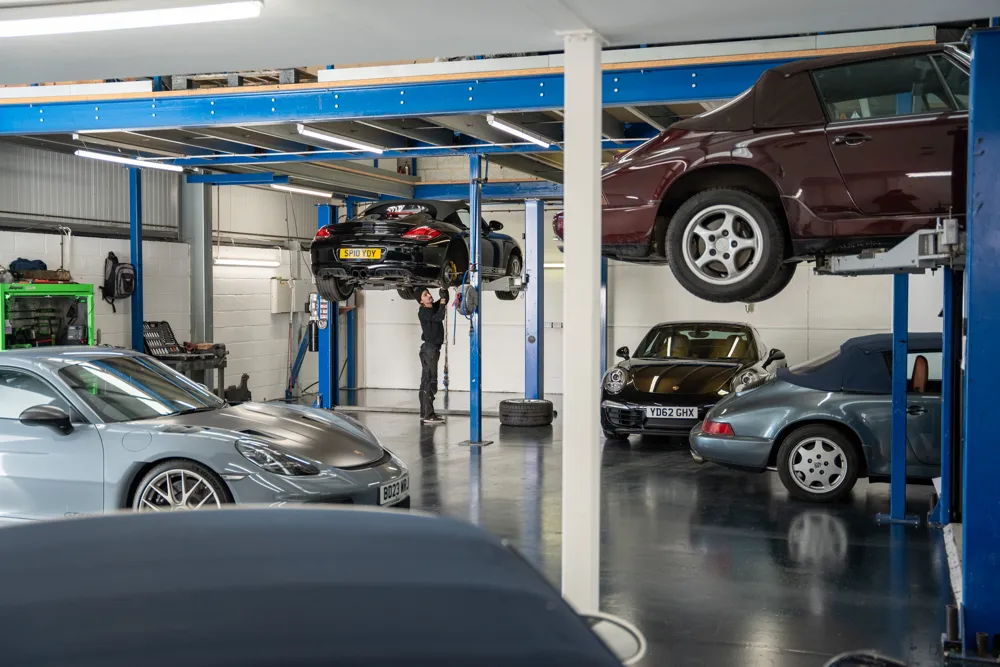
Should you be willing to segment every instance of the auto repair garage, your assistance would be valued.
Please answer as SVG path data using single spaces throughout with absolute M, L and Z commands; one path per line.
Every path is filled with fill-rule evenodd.
M 11 545 L 2 557 L 13 638 L 39 631 L 14 609 L 65 610 L 45 633 L 52 650 L 18 639 L 7 658 L 24 665 L 180 661 L 229 665 L 213 655 L 264 659 L 275 646 L 228 643 L 215 618 L 152 610 L 125 630 L 114 619 L 144 594 L 217 590 L 257 640 L 312 636 L 372 665 L 392 656 L 346 648 L 372 624 L 400 638 L 394 660 L 447 665 L 441 643 L 463 638 L 462 662 L 673 665 L 976 664 L 1000 660 L 1000 535 L 989 385 L 1000 369 L 990 342 L 997 298 L 993 142 L 998 140 L 993 81 L 1000 73 L 1000 5 L 989 1 L 851 3 L 718 2 L 688 10 L 653 2 L 320 2 L 316 0 L 25 2 L 0 10 L 0 200 L 0 520 Z M 411 586 L 416 612 L 376 613 L 342 599 L 355 615 L 317 625 L 321 586 L 371 602 L 382 588 Z M 509 546 L 521 556 L 509 565 L 541 573 L 528 600 L 552 593 L 540 626 L 508 596 L 491 608 Z M 262 616 L 270 589 L 238 572 L 286 571 L 284 621 Z M 200 650 L 151 656 L 138 647 L 182 616 L 176 631 Z M 537 635 L 569 638 L 551 618 L 557 608 L 584 637 L 547 648 Z M 145 546 L 172 531 L 180 554 L 167 565 Z M 400 574 L 375 583 L 349 562 Z M 334 550 L 303 528 L 314 515 Z

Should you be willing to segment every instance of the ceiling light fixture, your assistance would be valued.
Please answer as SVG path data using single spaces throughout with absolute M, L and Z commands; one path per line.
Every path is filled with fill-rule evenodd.
M 297 131 L 300 135 L 341 146 L 352 148 L 359 150 L 380 154 L 384 153 L 387 149 L 384 147 L 326 132 L 313 129 L 303 124 L 296 124 Z
M 0 38 L 81 33 L 206 23 L 255 18 L 261 15 L 264 4 L 263 0 L 241 1 L 171 8 L 88 14 L 54 16 L 31 18 L 0 20 Z
M 502 119 L 489 113 L 486 117 L 487 123 L 492 127 L 518 137 L 548 149 L 551 145 L 551 141 L 542 136 L 531 131 Z
M 167 163 L 144 160 L 140 160 L 117 155 L 96 152 L 85 150 L 76 150 L 74 153 L 76 156 L 120 164 L 132 167 L 147 168 L 180 173 L 185 171 L 183 167 Z
M 236 258 L 216 258 L 212 261 L 214 265 L 225 266 L 260 267 L 276 267 L 280 266 L 280 262 L 276 260 L 260 260 Z
M 542 268 L 549 269 L 564 269 L 566 264 L 562 263 L 544 263 Z
M 307 195 L 328 199 L 333 197 L 333 192 L 319 190 L 283 184 L 270 184 L 270 187 L 276 190 L 284 191 L 292 193 Z

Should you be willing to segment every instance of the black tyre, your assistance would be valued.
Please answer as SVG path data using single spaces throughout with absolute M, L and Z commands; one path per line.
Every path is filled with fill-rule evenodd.
M 317 276 L 316 282 L 318 291 L 323 298 L 331 302 L 342 302 L 348 300 L 353 293 L 355 288 L 344 280 L 330 277 Z
M 785 255 L 785 239 L 779 217 L 767 203 L 751 193 L 736 189 L 716 188 L 703 191 L 691 197 L 679 207 L 666 228 L 664 242 L 668 262 L 674 275 L 684 288 L 700 298 L 715 302 L 729 302 L 746 301 L 770 284 L 780 269 Z
M 416 289 L 412 287 L 406 287 L 397 289 L 397 293 L 402 300 L 412 301 L 416 299 Z
M 777 465 L 780 479 L 790 495 L 799 499 L 814 502 L 834 502 L 845 498 L 851 491 L 859 477 L 860 463 L 855 445 L 844 433 L 834 427 L 822 425 L 813 425 L 800 428 L 789 434 L 782 443 L 777 456 Z
M 499 420 L 502 425 L 515 426 L 544 426 L 552 423 L 554 416 L 553 404 L 549 400 L 529 399 L 508 399 L 500 402 L 499 407 Z
M 232 496 L 222 480 L 212 471 L 206 467 L 186 459 L 170 459 L 157 464 L 142 477 L 129 503 L 135 511 L 168 511 L 218 508 L 233 501 Z
M 747 299 L 745 303 L 757 303 L 765 301 L 775 296 L 784 290 L 790 283 L 794 277 L 798 264 L 796 263 L 784 263 L 772 281 L 761 290 Z
M 513 250 L 508 258 L 504 276 L 510 277 L 520 277 L 523 267 L 523 263 L 520 254 Z M 513 292 L 497 291 L 496 295 L 499 300 L 508 301 L 516 300 L 518 296 L 519 292 Z
M 610 442 L 617 443 L 621 443 L 629 440 L 629 435 L 618 433 L 612 430 L 602 429 L 604 434 L 605 439 Z
M 449 248 L 443 265 L 442 266 L 439 280 L 442 287 L 456 287 L 462 284 L 464 274 L 468 267 L 467 255 L 464 246 L 459 246 L 457 242 L 453 242 Z

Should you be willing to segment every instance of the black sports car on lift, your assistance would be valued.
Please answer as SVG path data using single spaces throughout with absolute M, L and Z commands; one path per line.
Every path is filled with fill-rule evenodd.
M 652 434 L 686 436 L 716 402 L 739 385 L 745 385 L 760 379 L 779 368 L 787 366 L 784 353 L 777 349 L 767 349 L 756 330 L 747 324 L 702 322 L 661 323 L 648 331 L 631 358 L 627 346 L 618 350 L 617 355 L 624 359 L 603 376 L 600 424 L 608 440 L 626 440 L 630 434 Z
M 345 301 L 356 289 L 375 288 L 396 288 L 402 298 L 413 299 L 417 289 L 425 286 L 452 287 L 461 285 L 469 265 L 470 247 L 470 214 L 468 205 L 461 202 L 420 200 L 397 200 L 372 206 L 359 216 L 343 223 L 324 226 L 317 233 L 311 247 L 312 268 L 320 294 L 329 301 Z M 481 271 L 484 279 L 522 275 L 523 255 L 517 243 L 509 236 L 498 233 L 503 227 L 500 222 L 482 222 Z M 514 300 L 517 292 L 496 291 L 500 300 Z

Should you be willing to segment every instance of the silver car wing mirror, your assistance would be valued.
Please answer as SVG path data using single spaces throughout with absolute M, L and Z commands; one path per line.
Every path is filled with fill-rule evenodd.
M 622 663 L 626 666 L 637 664 L 647 653 L 647 643 L 643 634 L 632 624 L 618 617 L 600 612 L 590 612 L 581 615 L 590 628 Z

